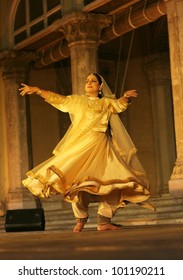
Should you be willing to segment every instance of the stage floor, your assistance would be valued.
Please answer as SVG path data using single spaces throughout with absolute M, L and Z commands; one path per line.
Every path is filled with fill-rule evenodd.
M 116 231 L 99 232 L 95 229 L 85 229 L 80 233 L 73 233 L 69 230 L 61 231 L 44 231 L 22 232 L 0 232 L 0 259 L 3 260 L 183 260 L 183 224 L 178 225 L 163 225 L 131 227 L 125 227 L 120 230 Z

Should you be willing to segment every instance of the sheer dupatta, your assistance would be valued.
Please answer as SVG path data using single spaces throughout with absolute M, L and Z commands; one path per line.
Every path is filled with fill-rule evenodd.
M 137 156 L 137 150 L 130 136 L 129 135 L 118 114 L 112 114 L 109 121 L 110 125 L 110 131 L 112 138 L 112 140 L 114 147 L 117 151 L 123 160 L 134 172 L 134 173 L 142 178 L 142 180 L 146 186 L 149 185 L 147 177 L 145 171 L 140 162 Z M 110 98 L 114 99 L 116 97 L 115 96 L 111 91 L 109 87 L 106 82 L 102 76 L 99 77 L 101 77 L 103 86 L 102 87 L 102 92 L 104 96 Z

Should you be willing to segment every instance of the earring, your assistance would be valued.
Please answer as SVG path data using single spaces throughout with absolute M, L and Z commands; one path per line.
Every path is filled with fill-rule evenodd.
M 98 94 L 101 95 L 102 95 L 102 91 L 100 89 Z

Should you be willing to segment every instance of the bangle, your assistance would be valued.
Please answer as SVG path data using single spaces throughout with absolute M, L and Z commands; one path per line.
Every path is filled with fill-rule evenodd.
M 123 96 L 127 101 L 127 103 L 131 103 L 131 98 L 132 97 L 128 96 L 125 92 Z
M 40 88 L 37 92 L 38 95 L 41 95 L 41 91 L 42 92 Z
M 123 96 L 128 99 L 131 97 L 129 96 L 128 96 L 125 92 Z

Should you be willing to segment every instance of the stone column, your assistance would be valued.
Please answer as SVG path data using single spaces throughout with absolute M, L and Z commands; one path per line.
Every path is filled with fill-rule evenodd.
M 155 146 L 157 174 L 157 181 L 156 188 L 154 191 L 154 195 L 160 195 L 169 193 L 168 186 L 168 182 L 170 178 L 175 160 L 175 145 L 174 132 L 172 100 L 171 83 L 169 60 L 168 54 L 164 53 L 164 54 L 155 55 L 155 56 L 148 57 L 145 65 L 145 69 L 150 83 L 151 91 L 152 110 L 153 118 L 153 123 Z
M 66 14 L 62 19 L 55 22 L 55 29 L 64 32 L 70 48 L 71 64 L 72 93 L 83 94 L 84 84 L 86 77 L 89 73 L 96 72 L 98 71 L 98 46 L 102 29 L 108 26 L 111 22 L 111 17 L 103 15 L 73 11 L 73 12 Z
M 20 87 L 20 83 L 25 81 L 26 74 L 28 69 L 28 63 L 35 58 L 34 54 L 30 53 L 8 51 L 0 52 L 1 79 L 1 106 L 3 110 L 1 118 L 1 136 L 3 139 L 1 148 L 1 163 L 0 165 L 2 177 L 0 178 L 1 182 L 1 186 L 3 189 L 3 198 L 7 209 L 19 208 L 23 208 L 23 199 L 26 191 L 21 182 L 24 177 L 25 179 L 25 174 L 29 169 L 28 143 L 27 134 L 26 111 L 26 98 L 22 98 L 19 94 L 18 88 Z
M 172 87 L 173 94 L 174 114 L 175 129 L 176 141 L 176 147 L 177 157 L 174 169 L 169 182 L 169 189 L 171 194 L 176 195 L 183 195 L 183 27 L 182 29 L 183 23 L 183 18 L 182 14 L 183 8 L 183 0 L 164 0 L 166 5 L 167 10 L 168 28 L 169 36 L 170 58 L 171 69 Z

